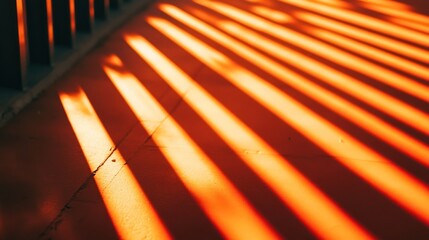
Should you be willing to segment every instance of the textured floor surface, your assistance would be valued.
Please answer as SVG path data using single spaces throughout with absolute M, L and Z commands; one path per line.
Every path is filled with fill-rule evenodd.
M 327 239 L 427 239 L 429 235 L 429 46 L 429 18 L 425 1 L 296 1 L 291 0 L 189 1 L 162 0 L 158 2 L 123 26 L 11 121 L 0 129 L 0 239 L 219 239 L 273 239 L 277 238 L 304 239 L 322 238 Z

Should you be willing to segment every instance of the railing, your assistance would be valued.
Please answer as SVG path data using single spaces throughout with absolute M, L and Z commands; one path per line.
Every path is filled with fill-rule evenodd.
M 152 1 L 148 0 L 23 0 L 5 0 L 0 2 L 0 123 L 7 119 L 35 97 L 39 92 L 62 74 L 76 61 L 93 47 L 106 35 L 128 17 Z M 23 103 L 13 105 L 18 99 L 27 94 Z

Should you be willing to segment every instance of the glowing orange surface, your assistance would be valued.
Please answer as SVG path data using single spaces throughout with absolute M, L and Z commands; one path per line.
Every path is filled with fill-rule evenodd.
M 160 150 L 177 173 L 184 184 L 189 190 L 203 209 L 225 237 L 229 239 L 248 239 L 252 238 L 261 239 L 281 239 L 252 207 L 233 185 L 212 162 L 212 161 L 198 146 L 179 125 L 177 122 L 172 119 L 166 111 L 143 85 L 130 73 L 126 72 L 120 73 L 108 67 L 104 67 L 106 73 L 124 98 L 136 116 L 140 117 L 142 126 L 147 129 L 151 127 L 147 120 L 155 118 L 164 120 L 162 124 L 163 133 L 155 133 L 152 138 L 158 146 L 178 146 L 176 147 L 161 147 Z M 156 63 L 166 71 L 170 71 L 169 67 L 161 62 Z
M 333 6 L 338 7 L 345 8 L 350 7 L 350 4 L 345 1 L 341 0 L 314 0 L 319 3 Z
M 168 59 L 144 38 L 136 36 L 125 37 L 129 45 L 179 94 L 186 93 L 183 100 L 192 107 L 219 135 L 241 158 L 249 167 L 259 175 L 288 206 L 319 236 L 323 238 L 336 239 L 352 238 L 357 239 L 369 239 L 373 238 L 325 195 L 310 182 L 285 159 L 249 128 L 206 91 Z M 170 25 L 165 25 L 162 19 L 149 18 L 149 22 L 158 28 L 162 28 L 167 31 L 172 30 Z M 217 54 L 212 54 L 196 45 L 195 51 L 202 50 L 201 54 L 222 62 L 223 58 L 217 58 Z M 243 154 L 243 149 L 258 149 L 263 153 L 269 153 L 262 156 L 263 162 L 260 156 L 253 154 Z M 333 226 L 341 226 L 341 231 L 331 231 Z M 317 213 L 312 210 L 317 209 Z M 193 41 L 188 43 L 192 45 Z M 180 33 L 177 37 L 181 37 Z
M 298 12 L 293 15 L 299 18 L 299 19 L 310 23 L 316 26 L 329 29 L 339 33 L 341 33 L 354 38 L 374 45 L 382 49 L 386 49 L 399 54 L 409 57 L 427 64 L 429 64 L 429 51 L 425 50 L 403 42 L 393 39 L 368 31 L 354 27 L 351 25 L 346 24 L 324 17 L 315 14 L 303 12 Z
M 429 34 L 429 26 L 422 24 L 414 22 L 408 20 L 400 19 L 392 17 L 388 17 L 389 21 L 396 23 L 400 25 L 402 25 L 409 28 Z
M 228 5 L 219 3 L 197 1 L 201 4 L 209 7 L 258 30 L 265 32 L 285 41 L 290 42 L 312 51 L 316 46 L 318 50 L 313 52 L 340 64 L 348 63 L 345 66 L 370 75 L 383 82 L 392 85 L 400 90 L 406 90 L 412 94 L 429 102 L 429 97 L 427 93 L 426 87 L 408 80 L 387 70 L 367 62 L 328 45 L 312 39 L 303 34 L 299 34 L 295 32 L 247 13 L 241 10 Z M 288 54 L 288 59 L 294 59 L 294 61 L 288 61 L 288 63 L 294 64 L 322 80 L 343 91 L 361 100 L 419 130 L 429 135 L 429 118 L 428 114 L 420 110 L 369 85 L 319 62 L 289 49 Z M 377 71 L 382 71 L 389 74 L 393 79 L 381 77 L 373 72 L 375 67 Z M 365 64 L 362 68 L 360 64 Z M 365 70 L 365 66 L 370 69 Z M 247 31 L 248 36 L 251 32 Z M 264 48 L 269 48 L 269 45 Z
M 379 19 L 358 13 L 344 9 L 340 9 L 331 7 L 313 2 L 307 1 L 281 0 L 280 1 L 303 8 L 304 9 L 309 10 L 344 21 L 354 24 L 383 33 L 388 34 L 394 37 L 400 38 L 404 40 L 409 41 L 428 47 L 429 43 L 427 40 L 427 35 L 405 28 L 383 21 Z
M 369 3 L 374 6 L 379 6 L 379 7 L 395 9 L 403 10 L 407 11 L 411 9 L 411 7 L 403 3 L 397 2 L 398 1 L 386 0 L 360 0 L 361 3 L 365 4 Z
M 429 135 L 429 125 L 425 124 L 429 121 L 429 116 L 425 113 L 400 100 L 393 97 L 369 85 L 336 70 L 313 59 L 291 50 L 288 50 L 286 58 L 290 64 L 295 64 L 296 67 L 301 68 L 333 86 L 342 90 L 390 115 Z M 283 27 L 269 22 L 240 10 L 224 4 L 200 2 L 202 4 L 210 7 L 252 27 L 270 34 L 281 39 L 311 50 L 316 46 L 318 50 L 313 52 L 324 57 L 337 62 L 341 64 L 348 61 L 353 61 L 345 66 L 352 68 L 357 67 L 357 71 L 362 71 L 356 61 L 363 64 L 367 63 L 358 58 L 312 39 L 302 34 L 298 34 Z M 429 97 L 426 90 L 428 88 L 402 78 L 387 79 L 373 73 L 369 69 L 366 73 L 376 77 L 379 80 L 393 85 L 401 90 L 405 88 L 420 97 L 429 102 Z M 257 35 L 248 30 L 244 36 L 252 35 L 254 39 Z M 270 48 L 271 44 L 263 47 L 263 49 Z M 249 36 L 248 41 L 255 42 Z M 342 54 L 345 57 L 337 57 Z M 389 71 L 381 69 L 384 72 Z M 365 95 L 361 94 L 365 91 Z M 233 30 L 232 33 L 238 30 Z
M 328 59 L 340 59 L 349 68 L 362 73 L 372 78 L 410 94 L 424 101 L 429 102 L 429 95 L 426 93 L 429 91 L 429 87 L 415 82 L 411 79 L 380 66 L 353 55 L 344 53 L 333 48 L 322 48 L 321 50 L 323 56 Z M 353 44 L 353 41 L 339 37 L 337 37 L 325 31 L 312 28 L 309 28 L 309 33 L 318 36 L 323 36 L 332 40 L 339 46 L 348 46 L 354 51 L 360 51 L 362 55 L 366 49 L 359 44 Z M 429 81 L 429 77 L 428 73 L 429 69 L 415 64 L 408 64 L 402 65 L 404 61 L 401 61 L 395 65 L 407 71 L 412 71 L 412 69 L 416 69 L 418 74 L 428 81 Z M 378 59 L 376 60 L 388 59 L 387 62 L 391 62 L 396 58 L 390 58 L 390 55 L 377 54 Z M 367 55 L 374 55 L 374 51 L 366 51 Z M 411 70 L 406 68 L 411 65 Z
M 180 10 L 169 5 L 163 5 L 159 7 L 169 15 L 209 37 L 228 48 L 233 49 L 235 53 L 240 55 L 244 58 L 252 59 L 254 64 L 286 83 L 301 91 L 317 101 L 370 132 L 412 157 L 424 165 L 429 166 L 429 159 L 425 156 L 429 156 L 429 148 L 425 145 L 357 106 L 297 74 L 273 60 L 261 54 L 247 46 L 206 24 Z M 275 42 L 255 33 L 245 29 L 234 23 L 215 19 L 208 20 L 220 29 L 239 39 L 243 40 L 249 44 L 282 60 L 287 61 L 296 58 L 296 53 Z M 210 17 L 205 14 L 206 21 Z M 302 61 L 299 61 L 298 68 Z
M 350 51 L 370 57 L 375 60 L 381 63 L 385 63 L 390 65 L 400 70 L 416 76 L 424 80 L 429 81 L 429 68 L 425 67 L 403 58 L 399 57 L 398 56 L 368 45 L 361 43 L 350 38 L 344 37 L 338 34 L 320 29 L 313 28 L 310 32 L 314 35 L 331 42 L 338 46 L 341 46 L 346 48 Z M 416 89 L 421 87 L 420 96 L 428 101 L 429 96 L 423 92 L 429 92 L 429 88 L 424 85 L 411 83 Z M 387 76 L 382 73 L 386 71 L 381 70 L 374 73 L 381 75 L 385 78 L 392 74 L 387 73 Z M 411 79 L 406 79 L 402 78 L 404 84 L 408 84 L 405 82 L 411 82 Z M 394 78 L 390 80 L 397 80 Z
M 108 212 L 120 239 L 171 239 L 169 234 L 136 180 L 121 154 L 118 150 L 111 151 L 115 146 L 83 90 L 79 88 L 76 92 L 70 93 L 63 92 L 59 94 L 63 107 L 79 143 L 86 158 L 91 172 L 97 171 L 94 178 Z M 115 163 L 109 164 L 113 158 Z
M 399 18 L 402 19 L 410 20 L 418 23 L 425 24 L 427 27 L 429 24 L 429 17 L 424 15 L 423 15 L 413 12 L 401 9 L 388 8 L 375 5 L 371 4 L 364 4 L 362 5 L 371 10 L 376 11 L 377 11 L 386 15 Z
M 429 209 L 426 205 L 429 201 L 429 188 L 423 183 L 397 166 L 381 155 L 361 143 L 348 133 L 321 117 L 316 113 L 299 102 L 244 68 L 238 65 L 221 53 L 167 21 L 159 18 L 151 17 L 147 20 L 155 28 L 226 79 L 271 111 L 281 119 L 302 133 L 332 156 L 340 156 L 335 159 L 342 164 L 417 217 L 425 224 L 429 226 Z M 326 136 L 336 136 L 342 139 L 346 144 L 340 149 L 334 146 L 331 139 Z M 348 156 L 352 155 L 355 159 L 339 157 L 346 151 Z
M 288 15 L 283 12 L 277 11 L 276 10 L 261 6 L 253 6 L 251 9 L 253 12 L 271 20 L 280 23 L 288 23 L 293 21 L 293 19 Z

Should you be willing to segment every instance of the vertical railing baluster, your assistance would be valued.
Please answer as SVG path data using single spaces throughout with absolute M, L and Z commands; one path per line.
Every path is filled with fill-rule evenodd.
M 76 29 L 77 31 L 90 32 L 93 30 L 94 18 L 94 0 L 75 0 L 76 14 Z
M 52 13 L 52 0 L 40 0 L 36 1 L 32 0 L 26 0 L 27 28 L 28 29 L 29 51 L 30 63 L 42 64 L 46 64 L 48 65 L 52 64 L 54 51 L 53 47 L 54 45 L 54 35 Z
M 1 0 L 0 17 L 0 31 L 1 35 L 0 40 L 0 87 L 11 88 L 21 90 L 24 88 L 28 61 L 28 55 L 27 38 L 25 20 L 25 4 L 24 0 Z
M 110 7 L 113 9 L 119 9 L 123 3 L 123 0 L 110 0 Z
M 74 0 L 53 0 L 52 2 L 54 30 L 54 41 L 55 45 L 65 46 L 69 47 L 73 47 L 75 43 L 75 9 Z
M 94 0 L 95 16 L 96 19 L 99 19 L 104 20 L 108 18 L 109 17 L 110 1 L 108 0 Z

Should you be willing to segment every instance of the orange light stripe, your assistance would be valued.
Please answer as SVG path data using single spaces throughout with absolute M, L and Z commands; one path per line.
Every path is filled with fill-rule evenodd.
M 321 238 L 332 239 L 372 239 L 370 235 L 358 225 L 331 200 L 309 181 L 285 159 L 220 103 L 152 45 L 142 37 L 134 36 L 128 36 L 125 41 L 179 94 L 186 93 L 184 101 L 192 107 L 241 158 L 241 159 L 267 183 L 280 198 L 286 204 Z M 263 155 L 263 162 L 260 156 L 253 154 L 243 154 L 244 149 L 256 149 L 269 155 Z M 341 226 L 342 231 L 332 231 L 332 226 Z M 153 24 L 157 24 L 155 19 L 149 19 Z
M 207 5 L 234 19 L 258 30 L 268 33 L 282 40 L 292 43 L 305 49 L 313 50 L 315 48 L 319 49 L 314 53 L 349 68 L 367 75 L 379 81 L 415 96 L 425 101 L 429 102 L 428 89 L 426 86 L 416 83 L 412 80 L 360 58 L 331 46 L 299 33 L 285 28 L 279 25 L 267 21 L 263 19 L 247 13 L 242 10 L 224 4 L 202 3 L 203 5 Z M 332 74 L 340 73 L 331 68 L 307 57 L 307 62 L 313 62 L 312 65 L 319 69 L 315 73 L 317 74 L 328 71 Z M 315 69 L 315 67 L 308 67 L 307 71 Z M 301 67 L 307 67 L 305 64 Z
M 114 149 L 115 145 L 98 117 L 89 100 L 83 90 L 80 87 L 77 92 L 69 93 L 61 92 L 59 96 L 66 114 L 78 140 L 86 159 L 91 172 L 95 172 L 94 179 L 105 205 L 120 239 L 171 239 L 168 232 L 154 210 L 149 200 L 145 195 L 131 171 L 126 164 L 124 159 L 119 151 Z M 114 158 L 115 162 L 111 162 Z
M 18 33 L 18 37 L 20 56 L 21 66 L 25 66 L 26 65 L 27 49 L 26 47 L 28 43 L 27 44 L 26 31 L 26 27 L 24 9 L 23 0 L 16 0 L 17 27 Z M 22 76 L 23 79 L 26 76 Z
M 312 74 L 316 77 L 347 93 L 405 123 L 429 135 L 429 125 L 425 123 L 429 122 L 429 116 L 420 110 L 373 87 L 334 69 L 315 60 L 291 50 L 288 51 L 288 62 L 292 64 L 295 62 L 296 66 Z M 210 2 L 198 2 L 201 4 L 207 6 L 226 15 L 261 31 L 266 32 L 276 37 L 303 47 L 310 49 L 315 53 L 331 60 L 337 61 L 340 64 L 346 62 L 352 58 L 356 59 L 353 55 L 342 53 L 326 44 L 321 44 L 320 42 L 312 40 L 304 35 L 299 35 L 280 26 L 266 21 L 253 15 L 248 14 L 238 9 L 229 6 L 225 4 Z M 428 101 L 428 94 L 415 84 L 407 83 L 411 85 L 414 93 Z M 378 80 L 396 85 L 401 90 L 399 86 L 409 89 L 410 87 L 404 82 L 398 83 L 376 76 Z M 360 66 L 352 62 L 345 66 L 348 67 L 358 67 L 357 71 L 361 71 Z M 338 60 L 339 53 L 347 57 L 341 57 L 339 62 Z M 319 46 L 315 52 L 313 50 L 315 46 Z M 289 60 L 293 55 L 295 61 Z M 268 44 L 264 49 L 271 47 Z M 252 32 L 246 31 L 250 34 Z
M 392 17 L 388 17 L 389 21 L 390 21 L 403 26 L 406 27 L 411 28 L 415 30 L 420 31 L 424 33 L 429 34 L 429 26 L 428 26 L 418 23 L 413 22 L 408 20 L 399 19 Z
M 365 146 L 337 126 L 325 120 L 308 108 L 257 76 L 236 64 L 229 59 L 206 44 L 190 35 L 167 21 L 159 18 L 150 17 L 147 22 L 175 42 L 213 70 L 222 76 L 275 114 L 281 119 L 302 133 L 332 156 L 337 156 L 336 160 L 345 166 L 420 219 L 424 223 L 429 226 L 429 188 L 422 182 L 395 165 L 381 155 Z M 336 149 L 330 136 L 336 136 L 344 140 L 346 144 Z
M 135 114 L 141 121 L 142 126 L 149 131 L 152 127 L 152 121 L 147 121 L 156 118 L 160 119 L 164 118 L 161 127 L 163 131 L 158 131 L 153 134 L 152 138 L 158 146 L 164 146 L 159 148 L 185 185 L 196 199 L 198 203 L 224 236 L 228 239 L 280 239 L 280 237 L 268 224 L 253 208 L 249 203 L 216 166 L 212 161 L 198 146 L 182 128 L 170 117 L 166 111 L 142 84 L 138 80 L 135 76 L 128 72 L 122 73 L 106 66 L 104 68 L 106 73 Z M 164 70 L 169 70 L 165 65 Z
M 69 0 L 70 17 L 71 31 L 73 35 L 74 35 L 76 31 L 75 14 L 75 5 L 74 0 Z M 52 0 L 54 1 L 56 0 Z
M 94 15 L 95 17 L 94 8 L 94 0 L 89 0 L 88 5 L 89 3 L 89 16 L 92 22 L 93 20 L 94 22 Z
M 274 10 L 266 7 L 260 6 L 253 6 L 250 10 L 257 14 L 273 21 L 279 23 L 289 23 L 295 21 L 290 16 L 280 11 Z
M 163 4 L 159 6 L 164 12 L 181 22 L 205 35 L 228 48 L 234 49 L 235 53 L 247 59 L 251 59 L 254 64 L 263 69 L 280 80 L 290 85 L 351 121 L 370 132 L 374 134 L 381 139 L 418 161 L 422 164 L 429 167 L 429 148 L 425 145 L 364 110 L 343 99 L 308 80 L 269 58 L 246 46 L 206 24 L 187 14 L 179 9 L 172 6 Z M 205 16 L 206 20 L 214 24 L 222 30 L 239 39 L 243 40 L 247 43 L 280 59 L 286 61 L 292 59 L 300 65 L 307 65 L 307 63 L 302 61 L 296 61 L 296 56 L 280 44 L 256 34 L 248 31 L 238 25 L 231 22 L 221 22 L 217 19 L 213 19 L 207 20 L 209 17 Z
M 319 3 L 333 6 L 343 8 L 351 7 L 352 6 L 348 3 L 344 1 L 340 0 L 315 0 Z
M 398 10 L 408 11 L 413 9 L 408 5 L 403 3 L 389 0 L 388 1 L 376 0 L 360 0 L 361 4 L 369 3 L 372 5 L 377 5 L 381 7 L 387 8 L 400 9 Z
M 49 46 L 53 46 L 54 44 L 54 40 L 53 23 L 52 6 L 52 0 L 45 0 L 46 2 L 47 20 L 47 26 L 48 36 Z
M 429 17 L 427 16 L 416 13 L 409 10 L 404 10 L 389 8 L 379 6 L 372 4 L 364 4 L 362 5 L 368 9 L 379 12 L 383 14 L 402 19 L 407 20 L 413 21 L 419 23 L 429 26 Z
M 344 21 L 360 26 L 364 28 L 371 29 L 383 33 L 388 34 L 394 37 L 413 42 L 421 45 L 422 46 L 429 47 L 429 43 L 427 40 L 428 36 L 424 34 L 405 28 L 383 21 L 379 19 L 345 9 L 340 9 L 331 7 L 321 4 L 313 2 L 307 1 L 279 0 L 282 2 L 292 5 L 297 6 L 304 9 L 313 11 L 319 14 L 323 14 L 327 16 L 333 17 L 338 19 Z
M 359 42 L 325 30 L 313 28 L 310 30 L 311 34 L 329 41 L 337 45 L 345 48 L 358 54 L 363 54 L 370 57 L 374 60 L 379 62 L 388 64 L 402 71 L 406 72 L 429 82 L 429 68 L 420 65 L 413 62 L 389 53 Z M 429 101 L 429 95 L 426 93 L 429 92 L 429 88 L 424 85 L 418 84 L 412 84 L 416 88 L 420 88 L 424 91 L 420 93 L 422 98 L 427 100 L 425 101 Z M 393 76 L 389 73 L 385 74 L 383 70 L 378 69 L 375 73 L 383 76 L 383 78 L 393 77 L 389 80 L 395 80 L 397 76 Z M 402 81 L 412 81 L 402 78 Z
M 394 98 L 375 88 L 363 83 L 358 80 L 353 78 L 302 54 L 287 48 L 273 41 L 269 41 L 269 44 L 262 45 L 253 39 L 258 39 L 268 42 L 255 33 L 242 27 L 233 27 L 240 25 L 229 23 L 227 27 L 225 21 L 217 21 L 223 24 L 216 24 L 231 34 L 237 35 L 236 31 L 240 31 L 244 34 L 239 35 L 243 38 L 247 37 L 248 41 L 256 43 L 261 50 L 273 52 L 277 51 L 272 49 L 276 46 L 277 49 L 282 49 L 282 54 L 275 54 L 275 56 L 312 74 L 316 77 L 346 92 L 384 112 L 425 133 L 429 134 L 429 127 L 425 123 L 429 121 L 429 116 L 425 113 L 399 100 Z M 187 20 L 188 24 L 192 24 L 194 28 L 198 27 L 199 31 L 204 31 L 208 33 L 208 25 L 200 26 L 196 23 L 195 18 L 191 18 L 182 11 L 181 12 L 165 5 L 161 5 L 163 11 L 168 12 L 172 15 L 180 16 L 181 21 Z M 222 37 L 217 37 L 217 41 L 222 41 L 228 44 L 234 44 L 236 48 L 238 46 L 229 40 L 222 39 Z M 284 37 L 287 33 L 282 32 L 280 28 L 272 31 Z M 422 97 L 428 98 L 427 91 L 421 91 Z M 268 28 L 264 25 L 259 26 L 260 30 Z M 211 31 L 210 35 L 215 36 L 220 35 Z M 259 22 L 247 23 L 254 26 Z M 404 117 L 404 111 L 411 115 Z M 324 50 L 319 48 L 318 53 Z M 233 29 L 228 29 L 228 26 L 235 28 Z M 367 94 L 362 95 L 363 91 Z M 424 85 L 424 89 L 428 89 Z
M 385 49 L 395 53 L 396 54 L 400 54 L 404 56 L 409 57 L 422 62 L 422 63 L 429 64 L 429 51 L 389 38 L 361 29 L 324 17 L 319 16 L 315 14 L 308 13 L 302 12 L 298 12 L 293 14 L 301 20 L 312 24 L 316 26 L 323 27 L 354 38 L 359 40 L 376 46 L 382 49 Z
M 89 11 L 90 19 L 91 23 L 93 23 L 95 15 L 94 8 L 94 0 L 89 0 L 88 5 L 89 3 Z

